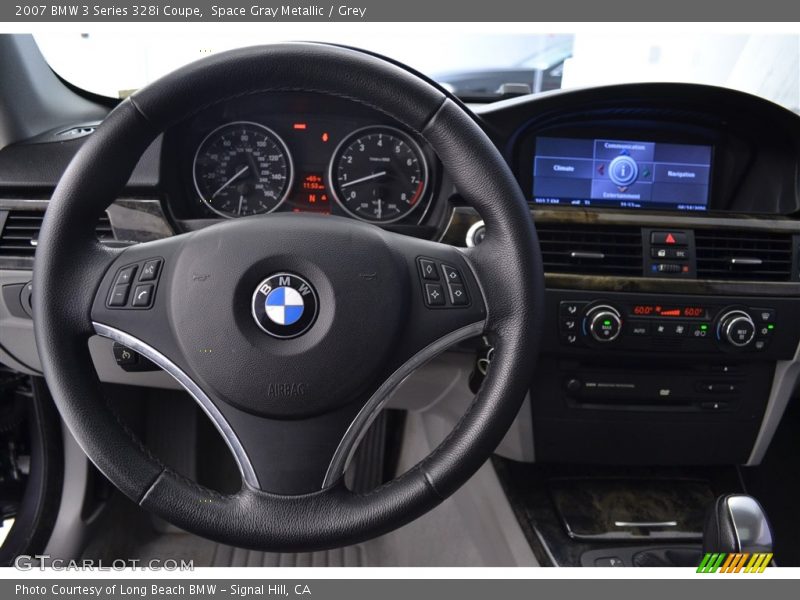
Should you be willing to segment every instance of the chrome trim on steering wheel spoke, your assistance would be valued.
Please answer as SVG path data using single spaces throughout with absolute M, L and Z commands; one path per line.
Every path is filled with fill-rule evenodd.
M 331 460 L 322 485 L 323 490 L 336 483 L 344 474 L 359 444 L 372 423 L 397 387 L 414 371 L 449 347 L 461 341 L 483 334 L 486 321 L 482 320 L 454 331 L 431 343 L 398 368 L 372 395 L 353 420 L 341 440 Z
M 101 323 L 93 322 L 94 329 L 98 335 L 115 341 L 137 352 L 158 366 L 174 378 L 199 405 L 212 422 L 222 436 L 232 453 L 244 482 L 252 488 L 259 489 L 258 479 L 246 451 L 228 422 L 216 406 L 200 387 L 181 369 L 169 359 L 158 351 L 132 335 Z

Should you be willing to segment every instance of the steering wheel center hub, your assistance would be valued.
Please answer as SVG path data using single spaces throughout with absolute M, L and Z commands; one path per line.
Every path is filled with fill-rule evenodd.
M 252 302 L 252 314 L 256 323 L 265 333 L 280 339 L 289 339 L 302 335 L 312 326 L 318 313 L 319 303 L 316 292 L 310 282 L 299 275 L 291 273 L 276 273 L 263 280 L 254 291 Z
M 172 280 L 171 322 L 182 352 L 197 376 L 224 401 L 249 412 L 272 417 L 297 417 L 329 411 L 354 399 L 364 385 L 378 375 L 407 309 L 404 273 L 378 228 L 342 219 L 304 215 L 277 215 L 228 222 L 194 233 L 179 252 Z

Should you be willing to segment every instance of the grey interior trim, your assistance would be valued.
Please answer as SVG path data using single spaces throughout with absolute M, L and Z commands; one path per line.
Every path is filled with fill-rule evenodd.
M 393 373 L 387 379 L 374 393 L 352 421 L 335 451 L 328 468 L 322 485 L 323 489 L 332 485 L 343 475 L 359 443 L 379 412 L 383 408 L 391 394 L 412 372 L 449 347 L 459 342 L 481 334 L 484 330 L 485 321 L 480 321 L 452 332 L 435 341 L 416 354 Z
M 616 527 L 629 528 L 650 528 L 673 527 L 677 527 L 677 521 L 667 521 L 639 522 L 615 521 L 614 524 Z
M 61 426 L 63 441 L 64 465 L 64 477 L 62 489 L 62 498 L 52 533 L 44 552 L 54 558 L 69 560 L 78 559 L 90 532 L 90 526 L 98 514 L 98 510 L 84 518 L 83 513 L 89 476 L 90 465 L 89 460 L 62 420 Z
M 772 386 L 762 422 L 752 450 L 747 462 L 746 466 L 755 466 L 761 463 L 775 433 L 800 377 L 800 344 L 791 361 L 779 361 L 776 365 Z
M 60 80 L 47 63 L 31 34 L 4 35 L 0 36 L 0 78 L 4 83 L 0 88 L 0 104 L 4 108 L 0 114 L 0 148 L 70 123 L 100 120 L 108 113 L 107 108 L 84 98 L 71 90 Z
M 38 210 L 45 211 L 50 200 L 44 199 L 11 198 L 0 198 L 0 210 Z
M 93 322 L 94 329 L 98 335 L 114 340 L 132 349 L 147 358 L 172 376 L 192 397 L 211 420 L 225 441 L 232 453 L 244 482 L 255 489 L 259 488 L 259 482 L 249 458 L 237 436 L 225 418 L 211 400 L 195 382 L 181 369 L 169 359 L 152 347 L 127 333 L 97 322 Z

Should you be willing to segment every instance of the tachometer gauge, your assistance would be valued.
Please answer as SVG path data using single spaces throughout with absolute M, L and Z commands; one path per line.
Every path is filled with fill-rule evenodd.
M 195 155 L 193 169 L 195 187 L 202 201 L 214 212 L 228 218 L 272 212 L 284 201 L 291 187 L 293 176 L 293 168 L 290 154 L 284 142 L 275 132 L 257 123 L 243 121 L 228 123 L 214 130 L 200 143 Z
M 329 179 L 335 198 L 344 211 L 361 220 L 382 224 L 395 222 L 407 216 L 422 203 L 428 184 L 428 167 L 423 152 L 413 139 L 399 130 L 388 127 L 369 127 L 355 132 L 343 140 L 334 153 L 331 161 Z

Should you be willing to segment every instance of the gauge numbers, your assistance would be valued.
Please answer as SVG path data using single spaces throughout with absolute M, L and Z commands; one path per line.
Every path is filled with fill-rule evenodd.
M 215 213 L 228 218 L 273 212 L 286 198 L 291 187 L 293 176 L 293 167 L 290 153 L 284 142 L 274 131 L 257 123 L 241 121 L 226 124 L 210 132 L 196 150 L 193 166 L 193 174 L 196 191 L 203 202 Z
M 428 170 L 424 155 L 416 142 L 403 132 L 389 127 L 369 127 L 355 132 L 343 140 L 332 157 L 329 178 L 336 199 L 343 210 L 352 216 L 368 222 L 385 224 L 395 222 L 407 216 L 422 203 L 427 188 Z

